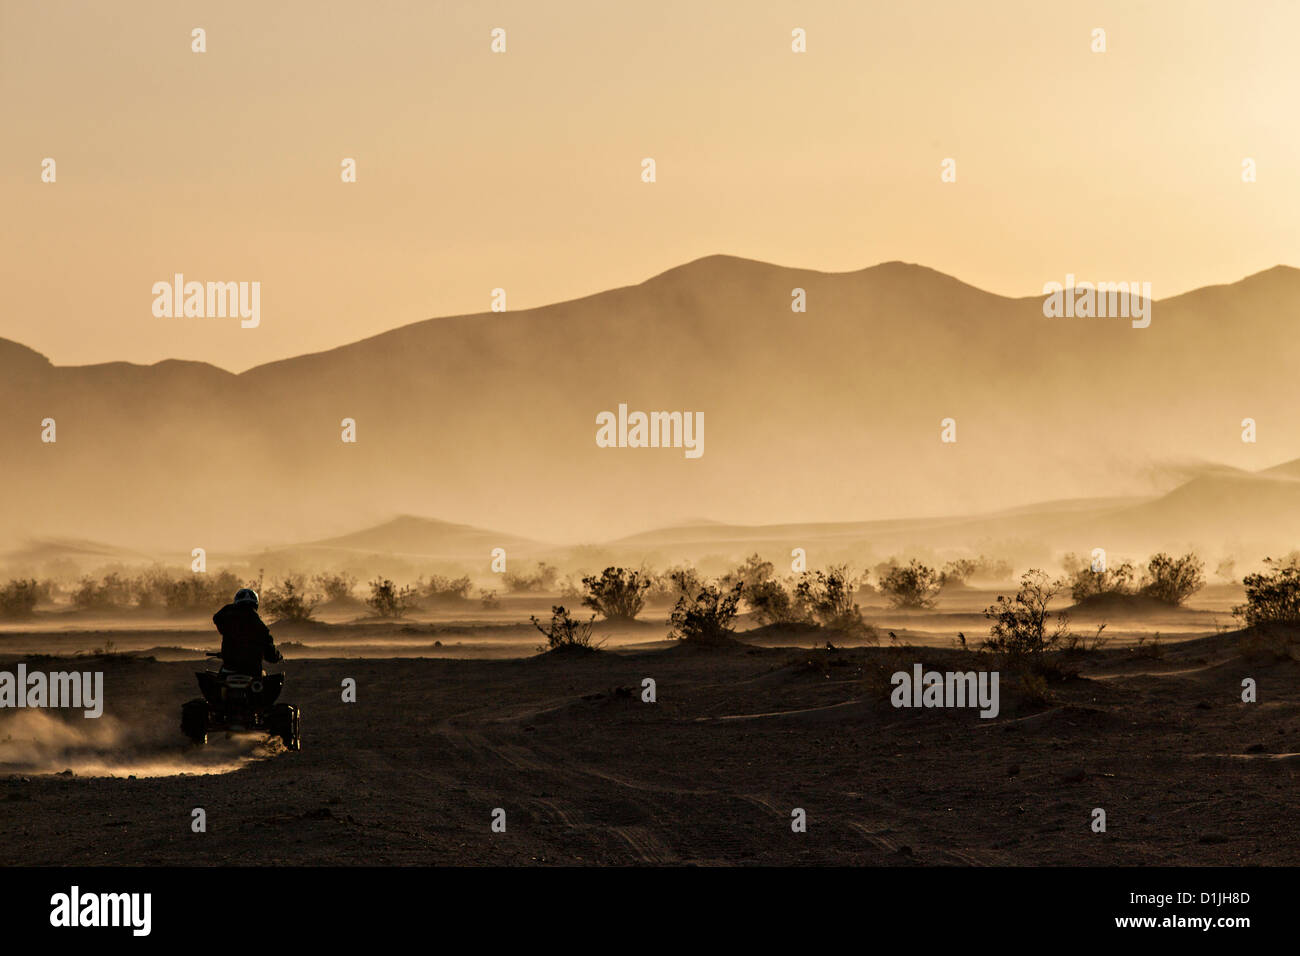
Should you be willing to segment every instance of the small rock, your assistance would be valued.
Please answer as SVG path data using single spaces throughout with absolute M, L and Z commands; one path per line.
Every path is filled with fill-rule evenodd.
M 1013 777 L 1018 775 L 1021 769 L 1019 764 L 1011 764 L 1006 771 L 1008 777 Z
M 1262 743 L 1255 743 L 1246 748 L 1245 752 L 1248 754 L 1258 754 L 1266 752 L 1266 746 Z

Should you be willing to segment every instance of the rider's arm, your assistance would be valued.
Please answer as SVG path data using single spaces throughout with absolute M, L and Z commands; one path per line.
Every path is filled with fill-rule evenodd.
M 283 661 L 283 654 L 276 648 L 273 637 L 269 629 L 263 624 L 262 650 L 264 659 L 269 662 L 274 663 L 278 663 Z

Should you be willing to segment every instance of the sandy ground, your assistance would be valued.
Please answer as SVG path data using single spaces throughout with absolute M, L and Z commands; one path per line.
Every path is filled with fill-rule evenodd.
M 27 712 L 0 712 L 0 864 L 638 864 L 1294 864 L 1300 860 L 1292 800 L 1300 756 L 1300 663 L 1243 656 L 1236 634 L 1165 645 L 1158 658 L 1120 647 L 1087 657 L 1078 678 L 1050 685 L 1051 703 L 1033 704 L 1004 676 L 1001 715 L 986 721 L 972 711 L 893 709 L 887 675 L 918 662 L 942 669 L 989 667 L 989 660 L 953 650 L 881 646 L 834 651 L 752 646 L 710 651 L 677 646 L 504 660 L 404 659 L 290 659 L 285 700 L 303 707 L 303 751 L 286 754 L 256 738 L 212 741 L 202 752 L 188 748 L 178 729 L 179 704 L 194 695 L 194 663 L 117 656 L 26 659 L 31 669 L 104 669 L 108 704 L 101 722 L 72 718 L 57 735 Z M 1260 703 L 1240 702 L 1242 677 L 1258 680 Z M 340 685 L 346 676 L 357 680 L 358 702 L 342 703 Z M 191 810 L 205 808 L 208 832 L 191 833 Z M 658 702 L 640 701 L 642 679 L 656 680 Z M 791 832 L 792 809 L 807 811 L 807 833 Z M 493 808 L 506 810 L 506 833 L 490 830 Z M 1107 812 L 1107 833 L 1089 828 L 1096 807 Z

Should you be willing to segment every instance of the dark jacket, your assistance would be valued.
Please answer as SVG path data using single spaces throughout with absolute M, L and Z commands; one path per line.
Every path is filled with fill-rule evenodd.
M 275 646 L 271 633 L 251 603 L 227 604 L 213 616 L 213 620 L 222 637 L 221 654 L 224 668 L 233 672 L 255 676 L 262 675 L 262 661 L 277 662 L 282 661 L 283 657 Z

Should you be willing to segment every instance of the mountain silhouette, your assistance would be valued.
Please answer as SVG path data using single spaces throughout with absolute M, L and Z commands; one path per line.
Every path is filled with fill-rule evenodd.
M 0 542 L 65 535 L 187 555 L 194 546 L 229 548 L 325 539 L 402 514 L 426 514 L 552 541 L 603 541 L 703 514 L 728 524 L 799 523 L 987 513 L 1040 501 L 1162 493 L 1140 477 L 1152 463 L 1198 457 L 1252 471 L 1300 453 L 1293 380 L 1300 345 L 1289 331 L 1300 304 L 1300 270 L 1279 266 L 1241 280 L 1155 301 L 1150 328 L 1133 330 L 1126 319 L 1044 319 L 1040 297 L 999 297 L 922 266 L 893 262 L 841 274 L 711 255 L 634 285 L 535 309 L 429 319 L 331 350 L 268 363 L 237 375 L 197 361 L 62 367 L 18 343 L 0 340 L 0 426 L 7 493 L 0 505 Z M 678 449 L 597 448 L 595 416 L 624 403 L 633 410 L 703 411 L 705 454 L 691 461 Z M 1196 516 L 1175 503 L 1124 517 L 1163 536 Z M 1267 487 L 1249 478 L 1194 500 L 1207 506 Z M 1258 443 L 1242 444 L 1241 420 L 1258 422 Z M 41 443 L 41 421 L 57 421 L 57 443 Z M 944 418 L 956 419 L 957 442 L 939 441 Z M 339 440 L 344 418 L 356 421 L 357 443 Z M 806 291 L 807 312 L 791 312 L 793 289 Z M 1269 508 L 1291 500 L 1280 490 Z

